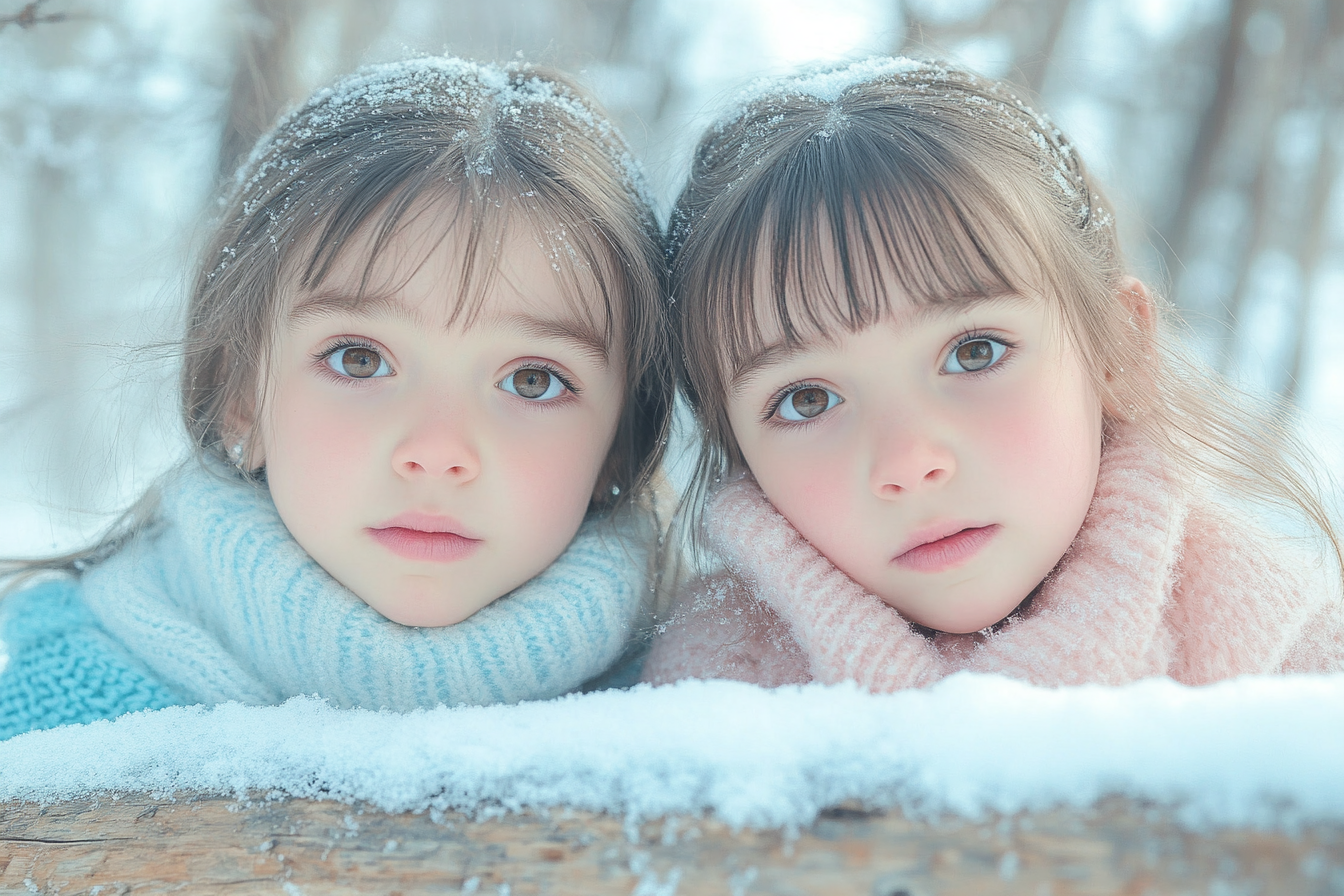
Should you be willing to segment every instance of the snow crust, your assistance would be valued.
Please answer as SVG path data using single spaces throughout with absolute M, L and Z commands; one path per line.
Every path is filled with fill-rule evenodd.
M 558 807 L 609 811 L 633 819 L 712 812 L 733 826 L 784 827 L 809 823 L 821 809 L 849 798 L 926 817 L 950 813 L 972 818 L 1059 806 L 1086 807 L 1104 795 L 1120 793 L 1169 805 L 1192 828 L 1226 825 L 1285 826 L 1344 817 L 1344 676 L 1253 676 L 1196 689 L 1158 678 L 1120 687 L 1040 688 L 1002 677 L 960 673 L 926 690 L 874 696 L 851 685 L 789 687 L 772 691 L 734 682 L 694 682 L 602 692 L 511 706 L 442 708 L 408 714 L 336 709 L 316 699 L 298 698 L 276 707 L 173 708 L 25 735 L 0 743 L 0 800 L 51 801 L 95 794 L 213 792 L 248 798 L 283 795 L 365 801 L 389 812 L 460 809 L 480 813 Z
M 898 74 L 921 72 L 936 74 L 942 70 L 940 66 L 924 61 L 903 57 L 878 56 L 852 62 L 843 66 L 823 65 L 808 67 L 799 74 L 781 77 L 765 77 L 754 80 L 734 97 L 731 109 L 719 118 L 719 127 L 740 117 L 749 108 L 766 97 L 786 98 L 792 96 L 810 97 L 826 103 L 837 103 L 845 92 L 855 85 Z

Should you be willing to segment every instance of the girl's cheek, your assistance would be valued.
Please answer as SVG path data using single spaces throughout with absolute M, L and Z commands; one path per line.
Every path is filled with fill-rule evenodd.
M 1040 409 L 1020 401 L 1015 403 L 1007 402 L 986 407 L 979 418 L 984 440 L 996 446 L 994 453 L 1000 459 L 1003 474 L 1022 473 L 1040 464 L 1054 449 L 1051 437 L 1052 427 L 1046 425 L 1049 421 Z
M 1062 386 L 1028 393 L 1015 402 L 1004 402 L 997 411 L 986 408 L 986 421 L 992 428 L 998 461 L 996 474 L 1006 482 L 1033 483 L 1027 492 L 1032 503 L 1046 510 L 1089 502 L 1099 462 L 1101 417 L 1098 403 L 1089 399 L 1089 389 Z
M 796 479 L 797 497 L 803 502 L 805 513 L 829 519 L 840 505 L 847 481 L 852 478 L 845 473 L 854 467 L 854 461 L 848 452 L 838 450 L 812 455 L 805 460 Z
M 499 459 L 508 466 L 509 476 L 516 485 L 514 493 L 524 497 L 531 492 L 538 511 L 563 503 L 577 490 L 575 485 L 586 478 L 585 457 L 573 439 L 562 439 L 541 442 L 509 440 L 510 444 L 502 449 L 505 455 Z
M 748 458 L 752 473 L 771 502 L 798 528 L 811 531 L 839 525 L 846 529 L 846 490 L 851 487 L 854 459 L 847 446 L 840 444 L 806 445 L 787 438 L 758 453 L 755 464 Z
M 617 410 L 595 408 L 593 414 L 561 417 L 557 412 L 554 426 L 547 425 L 539 432 L 534 421 L 523 418 L 520 424 L 503 426 L 491 439 L 492 449 L 499 452 L 498 462 L 509 481 L 514 501 L 529 506 L 534 517 L 562 511 L 566 517 L 575 514 L 578 520 L 586 511 L 596 479 L 606 458 L 614 432 L 614 418 Z
M 309 387 L 306 383 L 303 388 L 285 390 L 274 407 L 274 434 L 279 443 L 274 448 L 288 459 L 288 465 L 303 464 L 306 479 L 337 485 L 351 482 L 355 477 L 354 468 L 367 467 L 373 452 L 373 435 L 382 429 L 373 408 L 361 408 L 357 402 L 342 401 L 327 390 Z

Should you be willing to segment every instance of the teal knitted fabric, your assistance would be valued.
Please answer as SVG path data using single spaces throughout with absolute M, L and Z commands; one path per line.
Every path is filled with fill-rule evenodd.
M 0 642 L 10 658 L 0 677 L 0 741 L 26 731 L 109 718 L 142 709 L 156 709 L 182 702 L 101 630 L 78 596 L 79 584 L 72 580 L 45 582 L 7 597 L 1 605 L 4 620 L 0 622 Z
M 86 572 L 78 582 L 51 583 L 5 598 L 0 610 L 10 621 L 0 636 L 12 658 L 0 675 L 0 735 L 176 703 L 279 703 L 295 695 L 318 695 L 338 706 L 404 711 L 441 705 L 484 704 L 550 698 L 574 690 L 613 666 L 643 623 L 649 596 L 649 566 L 656 535 L 650 520 L 634 512 L 586 521 L 566 551 L 541 574 L 457 625 L 440 628 L 405 627 L 387 620 L 329 576 L 291 537 L 266 490 L 192 462 L 164 477 L 157 519 L 111 557 Z

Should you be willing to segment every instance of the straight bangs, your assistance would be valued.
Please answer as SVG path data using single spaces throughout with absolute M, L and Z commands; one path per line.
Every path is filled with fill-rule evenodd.
M 855 332 L 891 317 L 901 304 L 944 305 L 1008 294 L 1038 295 L 1048 280 L 1038 238 L 1023 216 L 1019 202 L 973 169 L 915 140 L 902 141 L 840 124 L 834 134 L 816 134 L 799 145 L 772 178 L 760 180 L 743 190 L 735 212 L 703 232 L 706 243 L 721 246 L 723 251 L 698 253 L 704 267 L 690 277 L 701 286 L 705 311 L 684 321 L 689 328 L 707 328 L 690 343 L 720 347 L 719 366 L 731 379 L 767 346 L 824 340 L 837 331 Z

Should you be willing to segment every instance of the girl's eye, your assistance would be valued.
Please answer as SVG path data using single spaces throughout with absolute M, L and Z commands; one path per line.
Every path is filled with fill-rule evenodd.
M 378 351 L 364 346 L 347 346 L 333 351 L 324 359 L 327 366 L 337 374 L 354 379 L 363 379 L 390 376 L 393 371 Z
M 1008 347 L 1003 342 L 987 337 L 977 337 L 966 341 L 954 347 L 948 356 L 943 366 L 943 371 L 947 373 L 970 373 L 983 370 L 998 362 L 1006 352 Z
M 544 401 L 560 397 L 568 388 L 559 376 L 543 368 L 533 367 L 524 367 L 511 374 L 498 384 L 503 390 L 532 401 Z
M 842 399 L 836 394 L 820 386 L 803 386 L 785 394 L 777 406 L 776 413 L 783 419 L 796 422 L 810 420 L 841 403 Z

